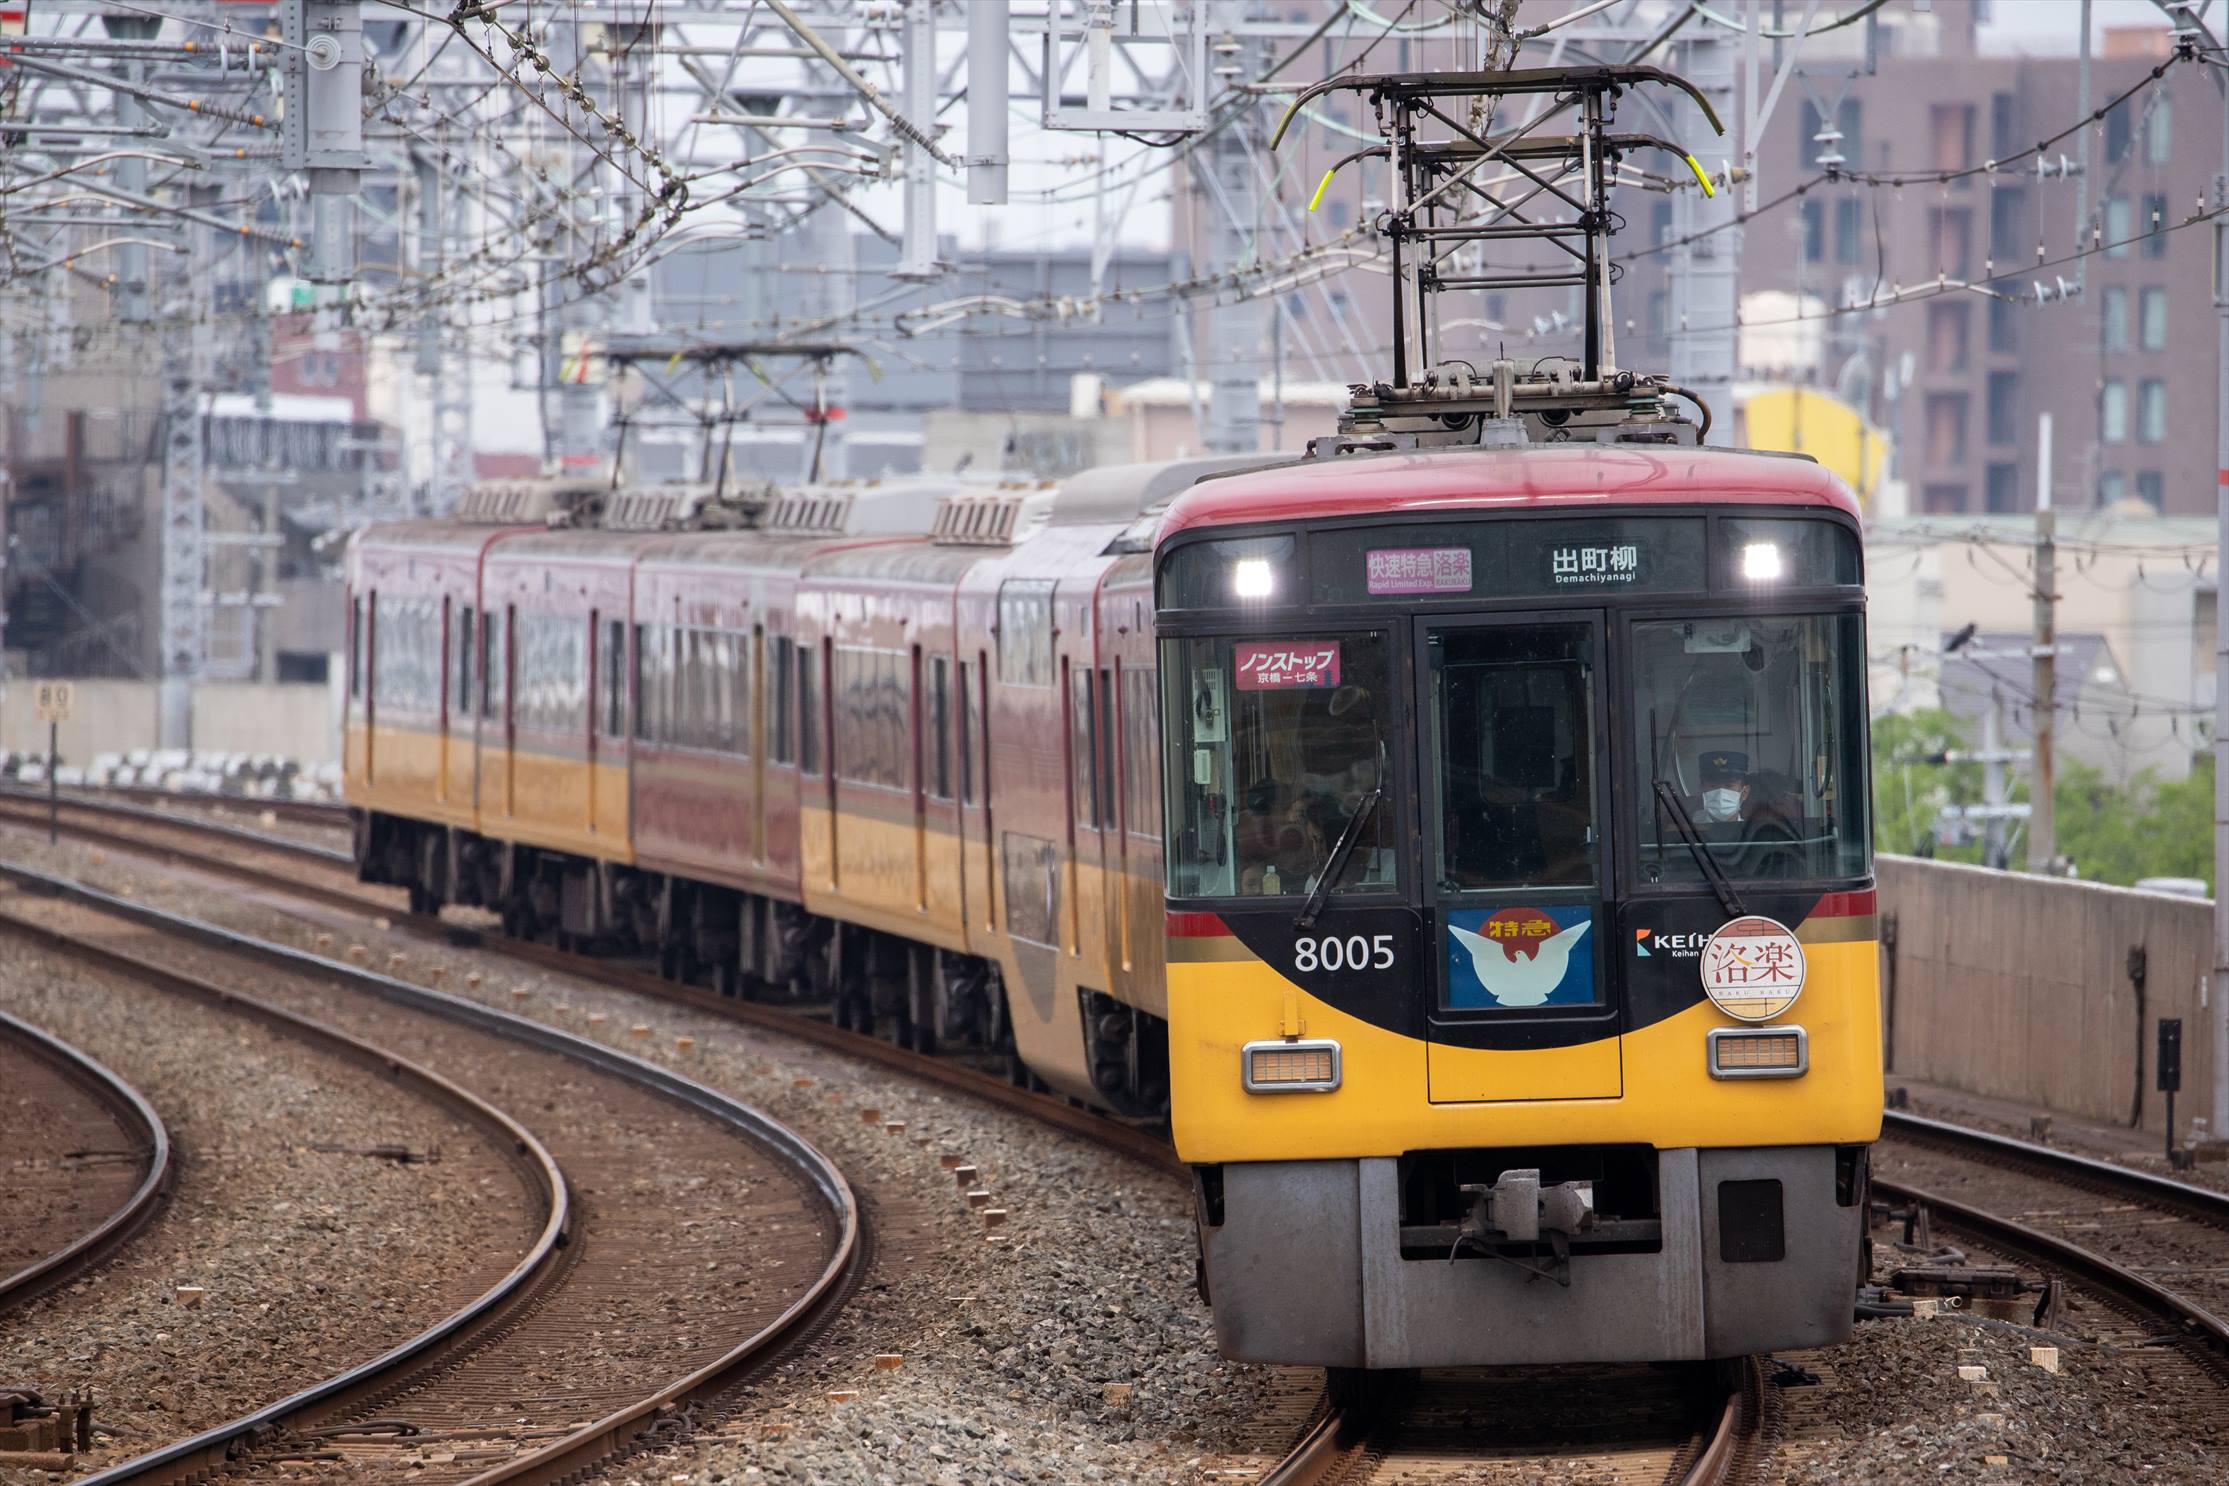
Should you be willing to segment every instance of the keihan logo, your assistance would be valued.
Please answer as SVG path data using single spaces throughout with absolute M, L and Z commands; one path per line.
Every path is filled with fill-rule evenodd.
M 1634 929 L 1635 950 L 1637 957 L 1654 957 L 1661 953 L 1676 958 L 1694 958 L 1700 955 L 1710 936 L 1702 933 L 1665 934 L 1646 928 Z

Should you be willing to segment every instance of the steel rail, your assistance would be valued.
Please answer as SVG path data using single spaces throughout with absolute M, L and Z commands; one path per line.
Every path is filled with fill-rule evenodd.
M 84 1482 L 112 1483 L 181 1480 L 223 1466 L 246 1441 L 292 1417 L 355 1392 L 507 1312 L 528 1295 L 562 1250 L 571 1226 L 571 1193 L 553 1156 L 533 1134 L 509 1114 L 431 1070 L 324 1023 L 190 975 L 1 911 L 0 933 L 14 934 L 59 954 L 213 1004 L 396 1079 L 497 1136 L 538 1189 L 547 1216 L 533 1246 L 494 1286 L 424 1331 L 371 1360 L 244 1415 L 83 1478 Z M 131 919 L 133 909 L 161 913 L 55 877 L 0 861 L 0 876 L 30 891 L 67 898 Z
M 1381 1410 L 1389 1412 L 1398 1408 L 1396 1400 L 1367 1405 L 1330 1405 L 1284 1458 L 1260 1476 L 1260 1486 L 1324 1486 L 1348 1481 L 1370 1453 Z M 1729 1486 L 1747 1466 L 1763 1420 L 1766 1397 L 1762 1358 L 1750 1356 L 1739 1359 L 1723 1402 L 1706 1435 L 1673 1479 L 1675 1486 Z M 1580 1442 L 1579 1449 L 1591 1454 L 1602 1448 L 1599 1439 Z M 1397 1467 L 1398 1456 L 1389 1452 L 1386 1466 Z
M 151 806 L 65 795 L 58 799 L 58 812 L 85 811 L 157 826 L 173 826 L 264 849 L 272 849 L 337 866 L 354 867 L 354 855 L 346 850 L 282 838 L 223 821 L 181 816 L 175 812 Z M 11 787 L 0 789 L 0 809 L 10 818 L 45 817 L 46 796 Z M 196 797 L 165 796 L 176 800 Z M 345 816 L 338 824 L 347 824 Z
M 776 1032 L 950 1088 L 1091 1142 L 1179 1180 L 1189 1174 L 1164 1134 L 1103 1116 L 942 1057 L 924 1054 L 790 1009 L 726 996 L 613 962 L 393 909 L 363 893 L 342 892 L 240 863 L 65 820 L 63 829 L 109 841 L 127 851 L 167 854 L 217 872 L 358 914 L 385 916 L 398 930 L 455 947 L 481 947 L 556 973 L 589 977 L 599 984 Z M 1308 1486 L 1337 1479 L 1367 1442 L 1366 1422 L 1357 1412 L 1326 1400 L 1314 1423 L 1286 1456 L 1262 1477 L 1263 1486 Z M 1732 1478 L 1762 1415 L 1762 1366 L 1744 1358 L 1741 1373 L 1683 1481 L 1692 1486 L 1722 1486 Z M 79 802 L 90 810 L 221 837 L 242 834 L 205 822 L 111 804 Z M 324 862 L 330 859 L 320 848 L 247 832 L 254 844 Z
M 170 801 L 184 807 L 222 807 L 271 811 L 276 818 L 345 829 L 350 821 L 344 802 L 291 798 L 266 798 L 229 792 L 172 790 L 152 785 L 86 784 L 63 787 L 62 802 L 97 801 L 105 794 L 119 797 L 111 803 Z M 45 801 L 44 789 L 15 782 L 0 787 L 0 792 Z
M 104 892 L 74 880 L 0 860 L 0 877 L 128 921 L 316 979 L 339 983 L 399 1005 L 566 1056 L 637 1084 L 734 1128 L 795 1168 L 827 1206 L 839 1232 L 827 1262 L 812 1284 L 766 1325 L 705 1365 L 543 1447 L 469 1479 L 465 1486 L 492 1486 L 496 1482 L 554 1483 L 625 1451 L 647 1434 L 649 1423 L 683 1397 L 705 1393 L 750 1368 L 843 1298 L 864 1248 L 858 1202 L 837 1165 L 792 1129 L 750 1105 L 647 1060 L 520 1016 Z M 363 1365 L 209 1431 L 82 1479 L 78 1486 L 117 1486 L 189 1478 L 237 1454 L 256 1436 L 316 1407 L 337 1407 L 349 1397 L 392 1382 L 404 1366 L 458 1340 L 464 1331 L 494 1317 L 486 1296 L 436 1327 Z M 130 974 L 191 982 L 191 978 L 2 914 L 0 930 L 32 933 L 68 953 L 101 958 Z M 333 1029 L 220 988 L 208 987 L 224 1003 L 295 1022 L 362 1048 L 381 1066 L 407 1070 L 416 1067 Z M 569 1208 L 560 1199 L 533 1254 L 506 1278 L 507 1284 L 557 1251 L 570 1223 Z M 554 1161 L 524 1128 L 502 1116 L 506 1123 L 565 1188 Z M 478 1104 L 475 1097 L 420 1068 L 423 1078 Z
M 945 1059 L 923 1054 L 774 1005 L 733 998 L 666 979 L 651 972 L 406 911 L 372 895 L 391 890 L 363 886 L 342 890 L 227 858 L 69 818 L 69 809 L 245 843 L 331 867 L 354 867 L 348 854 L 209 821 L 195 820 L 112 802 L 64 801 L 62 831 L 141 856 L 163 856 L 240 881 L 356 914 L 383 917 L 403 932 L 456 947 L 481 947 L 560 973 L 587 976 L 607 986 L 690 1006 L 858 1057 L 982 1099 L 1093 1142 L 1163 1172 L 1181 1176 L 1188 1172 L 1164 1138 Z M 35 811 L 0 790 L 0 821 L 44 824 L 43 800 Z M 338 963 L 310 956 L 317 966 Z
M 2125 1306 L 2165 1322 L 2219 1375 L 2229 1380 L 2229 1321 L 2179 1294 L 2090 1249 L 1939 1193 L 1875 1176 L 1872 1190 L 1892 1200 L 1923 1205 L 1950 1225 L 2049 1269 L 2060 1269 Z M 2029 1167 L 2061 1182 L 2105 1188 L 2149 1208 L 2166 1211 L 2218 1228 L 2229 1228 L 2229 1195 L 2146 1172 L 2004 1136 L 1890 1110 L 1884 1122 L 1884 1139 L 1905 1138 L 1923 1146 L 1952 1149 L 1984 1160 Z
M 2202 1359 L 2224 1377 L 2229 1377 L 2229 1324 L 2183 1297 L 2090 1250 L 1932 1191 L 1874 1178 L 1873 1190 L 1892 1199 L 1924 1205 L 1951 1227 L 1976 1235 L 1993 1247 L 2022 1256 L 2045 1268 L 2062 1269 L 2092 1288 L 2140 1312 L 2170 1323 L 2177 1335 L 2198 1345 Z
M 90 1055 L 20 1018 L 0 1011 L 0 1033 L 57 1070 L 107 1110 L 143 1150 L 146 1168 L 141 1180 L 125 1201 L 96 1224 L 59 1248 L 10 1275 L 0 1277 L 0 1311 L 12 1309 L 93 1267 L 115 1252 L 154 1218 L 170 1195 L 174 1179 L 173 1150 L 165 1122 L 145 1095 Z
M 2039 1169 L 2053 1179 L 2105 1185 L 2150 1207 L 2164 1209 L 2207 1225 L 2229 1229 L 2229 1193 L 2009 1136 L 1894 1110 L 1884 1111 L 1884 1138 L 1905 1138 L 1915 1144 L 1951 1150 L 1955 1153 L 2007 1160 Z

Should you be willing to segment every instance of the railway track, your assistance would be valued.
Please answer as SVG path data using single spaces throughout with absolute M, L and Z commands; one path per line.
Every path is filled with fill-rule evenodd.
M 2139 1340 L 2180 1339 L 2225 1384 L 2229 1379 L 2229 1194 L 2008 1137 L 1891 1110 L 1886 1115 L 1882 1140 L 1875 1148 L 1875 1191 L 1895 1202 L 1924 1205 L 1932 1219 L 1972 1235 L 1999 1252 L 2067 1277 L 2105 1298 Z
M 155 1217 L 167 1197 L 174 1174 L 168 1129 L 150 1102 L 123 1079 L 83 1052 L 24 1021 L 0 1012 L 0 1133 L 0 1214 L 0 1314 L 67 1282 L 105 1260 Z
M 1480 1470 L 1524 1481 L 1580 1460 L 1609 1480 L 1721 1483 L 1738 1479 L 1756 1456 L 1766 1397 L 1754 1364 L 1727 1371 L 1643 1372 L 1614 1398 L 1599 1394 L 1597 1416 L 1496 1402 L 1513 1396 L 1506 1374 L 1486 1385 L 1457 1374 L 1427 1376 L 1412 1387 L 1362 1403 L 1335 1403 L 1327 1394 L 1290 1450 L 1260 1478 L 1288 1486 L 1394 1480 L 1477 1479 Z M 1177 1180 L 1188 1174 L 1162 1135 L 1079 1109 L 948 1058 L 924 1055 L 797 1011 L 724 997 L 635 967 L 466 929 L 437 917 L 401 912 L 401 893 L 355 882 L 353 861 L 342 852 L 126 803 L 78 798 L 61 804 L 62 828 L 79 837 L 362 916 L 380 916 L 402 930 L 449 944 L 487 944 L 507 956 L 557 973 L 587 975 L 603 985 L 784 1033 L 964 1093 L 1112 1149 Z M 44 804 L 0 795 L 0 821 L 44 824 Z M 1571 1380 L 1544 1373 L 1532 1396 L 1569 1388 Z M 1546 1418 L 1561 1418 L 1571 1426 L 1559 1440 L 1538 1427 Z
M 221 1467 L 234 1478 L 290 1479 L 306 1464 L 336 1462 L 353 1477 L 438 1482 L 556 1481 L 661 1437 L 684 1405 L 717 1414 L 765 1361 L 824 1322 L 848 1290 L 864 1251 L 856 1205 L 839 1171 L 783 1125 L 690 1079 L 600 1044 L 464 1000 L 321 959 L 19 867 L 0 866 L 15 891 L 0 896 L 0 928 L 158 986 L 211 1001 L 384 1070 L 499 1132 L 538 1192 L 544 1220 L 534 1246 L 498 1284 L 440 1323 L 379 1357 L 227 1423 L 84 1478 L 108 1484 L 189 1481 Z M 405 1052 L 457 1066 L 541 1109 L 576 1103 L 593 1113 L 544 1138 Z
M 1768 1394 L 1758 1358 L 1727 1367 L 1498 1370 L 1489 1375 L 1432 1372 L 1393 1384 L 1383 1396 L 1328 1411 L 1286 1459 L 1262 1478 L 1266 1486 L 1421 1486 L 1431 1483 L 1524 1486 L 1545 1480 L 1578 1480 L 1605 1486 L 1675 1483 L 1679 1486 L 1718 1486 L 1741 1479 L 1761 1455 Z

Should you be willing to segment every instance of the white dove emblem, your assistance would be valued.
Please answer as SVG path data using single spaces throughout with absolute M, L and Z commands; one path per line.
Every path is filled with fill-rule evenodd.
M 1543 1005 L 1564 978 L 1573 949 L 1592 924 L 1583 920 L 1537 943 L 1537 952 L 1530 957 L 1512 955 L 1502 942 L 1451 924 L 1449 929 L 1469 951 L 1474 972 L 1490 997 L 1501 1006 L 1528 1007 Z

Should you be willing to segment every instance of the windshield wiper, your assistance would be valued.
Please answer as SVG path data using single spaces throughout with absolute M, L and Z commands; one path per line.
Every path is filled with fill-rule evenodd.
M 1343 869 L 1357 842 L 1364 826 L 1374 814 L 1383 794 L 1382 788 L 1372 788 L 1362 799 L 1347 825 L 1332 847 L 1295 923 L 1297 930 L 1311 927 L 1327 902 L 1331 885 Z
M 1671 786 L 1660 778 L 1653 782 L 1656 795 L 1671 817 L 1678 833 L 1713 889 L 1722 906 L 1731 918 L 1745 917 L 1746 910 L 1741 899 L 1703 841 L 1685 806 Z

